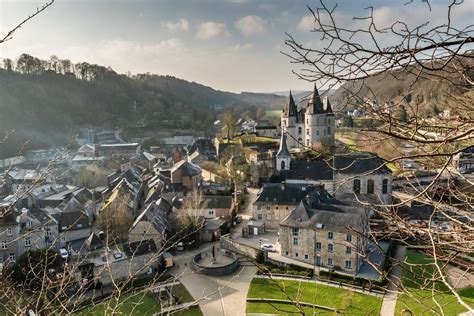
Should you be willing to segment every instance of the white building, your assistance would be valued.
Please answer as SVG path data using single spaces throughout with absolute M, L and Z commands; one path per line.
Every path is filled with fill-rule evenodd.
M 281 120 L 282 132 L 287 133 L 288 137 L 287 145 L 290 149 L 319 146 L 334 146 L 335 122 L 334 116 L 328 97 L 322 100 L 315 85 L 312 95 L 304 109 L 298 109 L 290 92 L 288 103 L 283 110 Z

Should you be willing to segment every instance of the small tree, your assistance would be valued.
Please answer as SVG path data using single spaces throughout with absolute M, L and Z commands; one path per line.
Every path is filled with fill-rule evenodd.
M 265 255 L 263 251 L 262 250 L 258 250 L 256 256 L 256 262 L 260 264 L 263 264 L 265 261 Z
M 225 128 L 227 135 L 227 139 L 229 140 L 233 137 L 235 132 L 235 128 L 236 120 L 234 116 L 231 112 L 224 112 L 222 116 L 222 126 L 224 130 Z
M 118 195 L 102 209 L 97 221 L 99 228 L 103 230 L 107 235 L 109 242 L 120 242 L 125 240 L 127 232 L 129 231 L 133 223 L 133 218 L 130 213 L 128 206 L 129 196 L 118 196 Z

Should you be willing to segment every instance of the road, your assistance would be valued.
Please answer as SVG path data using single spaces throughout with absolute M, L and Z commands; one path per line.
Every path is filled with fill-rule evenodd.
M 234 227 L 233 231 L 232 232 L 232 238 L 236 238 L 242 236 L 242 228 L 247 226 L 248 221 L 252 218 L 253 208 L 253 203 L 255 200 L 257 196 L 259 189 L 253 188 L 248 188 L 247 202 L 244 209 L 242 209 L 240 213 L 238 214 L 242 216 L 242 222 Z

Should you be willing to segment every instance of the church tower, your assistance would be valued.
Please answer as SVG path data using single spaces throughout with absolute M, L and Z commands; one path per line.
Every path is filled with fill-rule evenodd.
M 287 137 L 286 133 L 282 131 L 280 146 L 276 156 L 276 170 L 280 171 L 281 170 L 290 170 L 291 156 L 287 146 Z
M 305 146 L 309 147 L 318 146 L 329 146 L 331 149 L 334 145 L 335 125 L 335 120 L 332 108 L 327 97 L 322 100 L 317 89 L 316 84 L 314 90 L 308 102 L 305 112 Z

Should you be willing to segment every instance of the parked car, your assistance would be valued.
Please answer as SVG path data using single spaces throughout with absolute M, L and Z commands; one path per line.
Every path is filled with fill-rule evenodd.
M 62 259 L 67 260 L 69 256 L 68 251 L 64 248 L 60 248 L 59 251 L 59 253 Z
M 239 215 L 235 217 L 235 222 L 236 224 L 240 224 L 242 221 L 242 216 Z
M 123 257 L 122 253 L 118 252 L 115 252 L 113 255 L 115 259 L 119 259 Z
M 276 246 L 271 244 L 262 244 L 260 248 L 263 251 L 272 252 L 276 252 Z
M 183 242 L 179 242 L 177 245 L 177 251 L 184 251 L 184 246 Z

